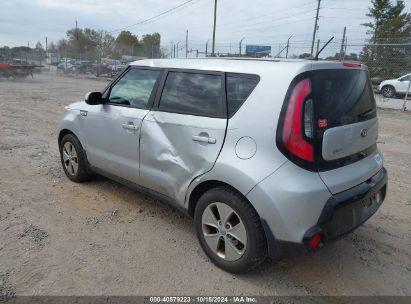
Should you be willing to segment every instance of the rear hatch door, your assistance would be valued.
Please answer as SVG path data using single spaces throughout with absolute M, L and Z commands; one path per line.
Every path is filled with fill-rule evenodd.
M 382 165 L 382 160 L 377 150 L 376 143 L 378 136 L 378 124 L 375 100 L 369 78 L 368 71 L 360 67 L 354 68 L 345 68 L 313 70 L 311 77 L 316 123 L 315 145 L 316 157 L 316 164 L 321 178 L 333 194 L 343 191 L 365 181 L 378 172 Z

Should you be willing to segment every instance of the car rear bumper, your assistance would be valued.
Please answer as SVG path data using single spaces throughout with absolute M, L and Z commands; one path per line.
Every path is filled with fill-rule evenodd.
M 308 242 L 314 234 L 319 233 L 323 244 L 336 239 L 356 229 L 370 218 L 378 210 L 385 198 L 387 185 L 387 172 L 384 167 L 372 177 L 366 181 L 352 188 L 334 195 L 329 198 L 322 211 L 317 224 L 309 229 L 304 235 L 303 242 L 307 247 Z
M 355 229 L 371 217 L 379 208 L 385 197 L 387 181 L 387 172 L 383 167 L 372 176 L 363 182 L 346 190 L 331 195 L 317 173 L 302 170 L 289 162 L 272 175 L 253 188 L 247 196 L 259 214 L 266 236 L 271 257 L 277 256 L 288 247 L 304 247 L 309 248 L 310 241 L 315 234 L 320 234 L 322 243 L 314 249 L 319 249 L 326 243 L 336 239 Z

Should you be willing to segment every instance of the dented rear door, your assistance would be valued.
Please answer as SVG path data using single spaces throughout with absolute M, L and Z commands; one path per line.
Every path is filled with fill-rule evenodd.
M 145 118 L 142 124 L 140 146 L 140 176 L 142 185 L 180 202 L 184 201 L 186 190 L 193 179 L 211 170 L 219 154 L 224 142 L 227 120 L 225 101 L 224 79 L 223 74 L 217 72 L 168 70 L 162 82 L 160 91 L 156 99 L 155 107 Z

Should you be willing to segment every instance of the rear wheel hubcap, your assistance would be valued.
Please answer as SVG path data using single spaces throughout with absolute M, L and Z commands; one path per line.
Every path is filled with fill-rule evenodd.
M 244 224 L 242 220 L 236 212 L 231 207 L 226 204 L 218 202 L 216 202 L 207 206 L 203 212 L 202 219 L 202 231 L 207 245 L 216 255 L 225 260 L 230 261 L 235 261 L 242 257 L 247 247 L 247 232 Z

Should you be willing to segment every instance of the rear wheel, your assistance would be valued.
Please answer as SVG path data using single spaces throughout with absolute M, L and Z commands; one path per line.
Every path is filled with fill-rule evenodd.
M 265 237 L 258 214 L 246 199 L 240 194 L 231 188 L 225 187 L 220 187 L 209 190 L 201 196 L 196 207 L 194 219 L 197 236 L 201 246 L 207 255 L 212 261 L 216 265 L 229 272 L 236 273 L 246 272 L 256 267 L 265 259 L 267 251 L 267 246 Z
M 82 182 L 90 179 L 91 176 L 88 170 L 87 165 L 86 158 L 82 146 L 77 137 L 72 134 L 66 134 L 62 139 L 60 143 L 60 150 L 61 162 L 65 173 L 67 177 L 71 180 L 75 182 Z
M 390 86 L 384 86 L 381 90 L 382 95 L 387 98 L 391 98 L 395 97 L 396 93 L 394 87 Z

